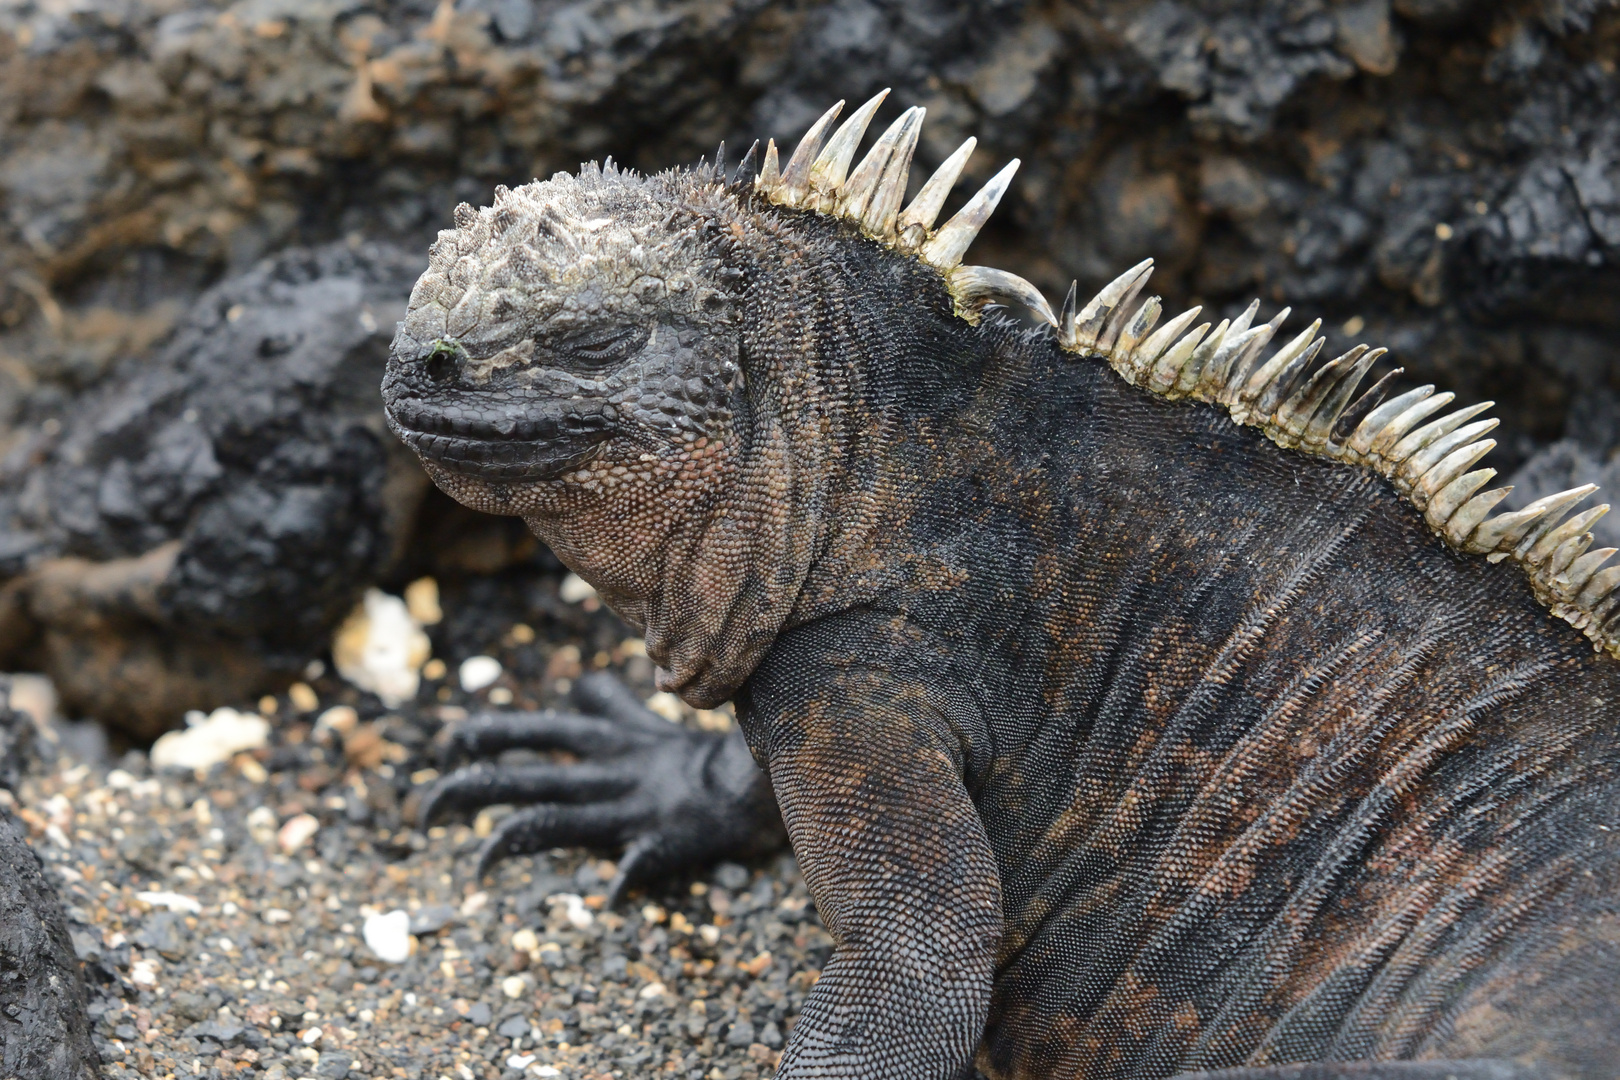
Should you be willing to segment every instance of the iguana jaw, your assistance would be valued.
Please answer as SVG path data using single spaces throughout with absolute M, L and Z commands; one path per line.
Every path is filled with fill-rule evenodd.
M 536 394 L 509 394 L 492 400 L 486 395 L 456 394 L 451 410 L 444 399 L 431 401 L 404 382 L 397 371 L 391 370 L 385 380 L 386 416 L 390 429 L 422 458 L 444 474 L 492 484 L 518 484 L 549 480 L 594 458 L 614 430 L 599 402 L 560 402 Z

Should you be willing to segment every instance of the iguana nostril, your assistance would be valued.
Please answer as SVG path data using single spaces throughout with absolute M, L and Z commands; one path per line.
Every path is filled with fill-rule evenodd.
M 435 342 L 425 362 L 425 372 L 433 382 L 442 384 L 454 381 L 461 373 L 462 350 L 451 342 Z

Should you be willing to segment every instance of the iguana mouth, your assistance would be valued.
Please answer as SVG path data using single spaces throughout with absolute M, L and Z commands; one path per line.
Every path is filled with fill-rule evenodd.
M 493 403 L 468 394 L 430 402 L 409 393 L 386 402 L 385 413 L 390 429 L 421 457 L 456 474 L 491 481 L 527 481 L 551 479 L 591 458 L 611 433 L 607 416 L 563 409 L 562 403 L 548 400 Z

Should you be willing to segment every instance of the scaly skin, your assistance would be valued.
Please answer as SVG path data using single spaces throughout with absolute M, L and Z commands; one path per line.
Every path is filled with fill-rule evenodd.
M 1620 666 L 1538 605 L 1518 568 L 1452 553 L 1387 482 L 1362 468 L 1281 449 L 1207 404 L 1164 401 L 994 314 L 973 325 L 957 315 L 941 273 L 817 212 L 782 209 L 705 168 L 648 178 L 590 169 L 498 195 L 494 208 L 460 208 L 414 292 L 383 385 L 390 422 L 444 489 L 471 507 L 520 516 L 646 637 L 664 685 L 700 707 L 735 698 L 743 737 L 766 774 L 820 913 L 838 943 L 784 1051 L 779 1077 L 956 1077 L 972 1064 L 992 1077 L 1153 1077 L 1244 1066 L 1230 1077 L 1612 1077 L 1620 1054 L 1620 730 Z M 749 829 L 701 844 L 671 810 L 663 821 L 627 807 L 638 751 L 608 746 L 619 780 L 504 782 L 500 797 L 542 800 L 491 838 L 490 856 L 578 841 L 716 855 Z M 758 818 L 765 785 L 733 780 L 710 791 Z M 609 736 L 551 727 L 535 741 L 594 753 Z M 467 803 L 488 772 L 444 780 L 433 801 Z M 1447 1062 L 1289 1071 L 1287 1062 Z

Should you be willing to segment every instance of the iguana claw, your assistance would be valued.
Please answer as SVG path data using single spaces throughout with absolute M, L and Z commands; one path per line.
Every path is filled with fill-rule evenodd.
M 587 759 L 577 764 L 474 762 L 432 783 L 420 797 L 418 824 L 424 830 L 446 811 L 466 810 L 497 803 L 529 804 L 501 821 L 479 850 L 475 875 L 481 879 L 498 860 L 560 846 L 624 847 L 619 871 L 609 888 L 609 901 L 615 904 L 629 887 L 684 867 L 772 848 L 782 841 L 782 830 L 767 781 L 753 761 L 740 736 L 688 730 L 651 712 L 614 678 L 598 673 L 581 677 L 573 694 L 574 704 L 589 712 L 547 711 L 479 714 L 450 729 L 440 743 L 442 764 L 491 756 L 508 749 L 559 750 Z

